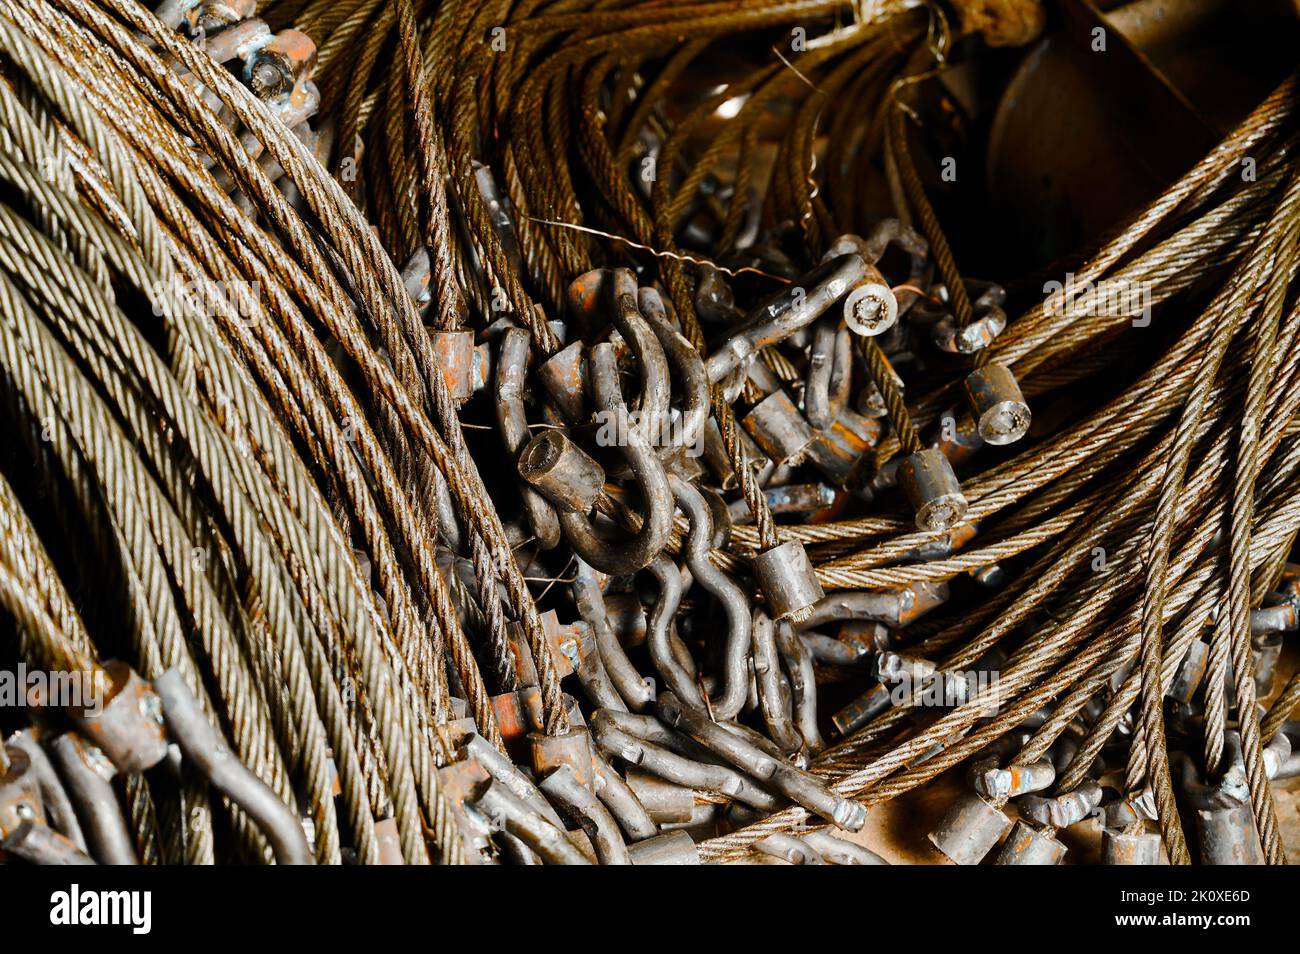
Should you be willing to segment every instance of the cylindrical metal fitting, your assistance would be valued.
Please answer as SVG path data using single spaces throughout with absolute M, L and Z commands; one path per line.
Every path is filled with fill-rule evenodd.
M 565 512 L 584 513 L 591 509 L 603 488 L 605 475 L 600 465 L 559 430 L 546 430 L 530 441 L 521 454 L 518 463 L 518 471 L 525 481 L 539 490 Z
M 866 267 L 866 279 L 852 288 L 844 300 L 843 310 L 845 321 L 849 328 L 862 336 L 878 336 L 896 325 L 899 309 L 897 300 L 888 283 L 876 267 L 868 263 Z
M 576 729 L 561 735 L 530 734 L 529 741 L 531 747 L 533 768 L 538 777 L 544 777 L 565 765 L 572 768 L 579 783 L 589 788 L 593 783 L 594 773 L 592 761 L 591 739 L 586 729 Z
M 596 268 L 576 277 L 566 289 L 566 300 L 570 313 L 587 327 L 594 326 L 602 310 L 608 307 L 612 281 L 614 277 L 614 270 L 607 268 Z
M 436 363 L 442 374 L 451 397 L 458 402 L 467 399 L 474 393 L 476 355 L 473 331 L 437 331 L 429 333 Z
M 1016 822 L 1011 834 L 1004 843 L 995 861 L 999 865 L 1059 865 L 1066 852 L 1066 847 L 1048 832 L 1037 829 L 1021 820 Z
M 1198 809 L 1196 813 L 1196 825 L 1199 837 L 1201 862 L 1207 865 L 1263 865 L 1264 861 L 1260 840 L 1255 826 L 1251 808 L 1247 803 L 1234 806 L 1208 809 Z
M 1103 830 L 1102 851 L 1103 863 L 1109 865 L 1156 865 L 1160 864 L 1161 838 L 1157 833 L 1143 831 L 1131 832 L 1107 828 Z
M 989 346 L 1006 327 L 1006 314 L 999 306 L 989 306 L 981 316 L 964 326 L 958 327 L 951 316 L 944 317 L 932 328 L 931 336 L 936 346 L 945 351 L 961 354 L 972 354 Z
M 1030 427 L 1031 413 L 1013 373 L 1004 365 L 991 363 L 972 371 L 965 380 L 966 393 L 977 420 L 980 437 L 989 444 L 1000 446 L 1013 443 L 1024 437 Z
M 742 425 L 767 456 L 778 465 L 800 463 L 817 437 L 785 390 L 776 390 L 758 403 L 742 420 Z
M 849 704 L 832 715 L 832 723 L 839 734 L 844 737 L 862 727 L 888 708 L 892 700 L 892 687 L 878 683 Z
M 115 766 L 124 773 L 140 772 L 157 765 L 167 754 L 167 743 L 163 726 L 161 703 L 152 686 L 124 662 L 110 661 L 104 664 L 102 674 L 87 675 L 90 679 L 103 680 L 92 687 L 91 692 L 103 697 L 85 700 L 73 713 L 84 736 L 105 753 Z
M 797 623 L 809 615 L 813 606 L 825 596 L 802 542 L 793 540 L 781 544 L 757 555 L 751 562 L 758 585 L 771 610 L 772 617 L 778 620 L 787 619 Z
M 928 838 L 934 846 L 956 864 L 964 866 L 977 865 L 993 848 L 1012 826 L 1012 822 L 1001 809 L 974 792 L 968 792 L 954 802 L 937 829 L 929 834 Z
M 937 449 L 924 449 L 905 458 L 900 465 L 898 475 L 900 485 L 914 508 L 916 525 L 919 529 L 929 531 L 946 530 L 959 523 L 967 511 L 967 502 L 960 489 L 960 485 L 947 458 Z
M 244 81 L 258 98 L 266 100 L 285 95 L 292 89 L 296 81 L 309 78 L 315 66 L 317 49 L 315 43 L 306 35 L 298 31 L 287 29 L 279 32 L 267 43 L 249 54 L 244 61 Z
M 641 841 L 629 846 L 629 852 L 633 865 L 700 865 L 699 856 L 694 841 L 686 831 L 672 831 Z
M 690 822 L 695 802 L 694 789 L 671 783 L 645 772 L 629 768 L 626 773 L 626 781 L 656 824 Z
M 809 460 L 829 478 L 844 488 L 853 488 L 861 481 L 860 474 L 864 458 L 879 440 L 883 428 L 878 420 L 858 413 L 847 406 L 839 407 L 836 417 L 829 426 L 817 432 L 815 441 L 809 451 Z
M 579 339 L 570 344 L 540 365 L 535 372 L 537 378 L 566 417 L 573 421 L 583 420 L 586 406 L 585 397 L 587 390 L 585 361 L 586 357 L 586 344 Z

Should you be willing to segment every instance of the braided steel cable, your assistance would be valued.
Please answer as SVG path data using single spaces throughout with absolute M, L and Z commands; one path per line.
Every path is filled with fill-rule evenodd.
M 1027 766 L 1079 744 L 1057 784 L 1061 795 L 1117 765 L 1128 797 L 1151 787 L 1170 859 L 1190 861 L 1168 762 L 1171 749 L 1204 750 L 1206 779 L 1217 782 L 1235 721 L 1259 841 L 1270 862 L 1284 857 L 1262 751 L 1300 698 L 1293 678 L 1262 723 L 1256 711 L 1250 613 L 1276 598 L 1300 514 L 1293 502 L 1300 446 L 1288 435 L 1299 404 L 1293 76 L 1204 158 L 1080 262 L 1076 282 L 1144 287 L 1154 332 L 1089 293 L 1008 302 L 1013 320 L 969 361 L 930 345 L 934 316 L 968 327 L 975 309 L 941 222 L 911 126 L 945 121 L 925 104 L 898 96 L 948 66 L 947 26 L 934 4 L 819 1 L 626 5 L 612 0 L 260 2 L 258 15 L 311 37 L 322 106 L 313 130 L 285 128 L 275 107 L 133 0 L 0 0 L 1 87 L 0 228 L 0 381 L 26 457 L 67 504 L 56 517 L 25 474 L 0 474 L 0 601 L 22 628 L 21 652 L 59 667 L 125 655 L 147 679 L 176 666 L 240 759 L 306 819 L 317 861 L 377 863 L 397 852 L 409 864 L 519 852 L 513 831 L 547 843 L 542 829 L 474 811 L 460 771 L 470 751 L 498 782 L 510 759 L 531 758 L 539 780 L 594 719 L 601 653 L 617 652 L 624 691 L 662 662 L 701 681 L 699 700 L 717 699 L 716 593 L 692 580 L 656 629 L 655 659 L 637 646 L 640 572 L 583 584 L 605 587 L 610 629 L 592 650 L 563 583 L 581 546 L 640 529 L 661 503 L 632 488 L 583 383 L 583 355 L 606 341 L 625 371 L 649 359 L 644 342 L 609 333 L 610 303 L 583 290 L 632 280 L 664 303 L 663 327 L 689 344 L 666 354 L 671 380 L 651 388 L 646 366 L 626 380 L 628 413 L 708 414 L 699 458 L 645 427 L 638 467 L 698 485 L 715 531 L 700 549 L 740 595 L 777 617 L 798 562 L 765 564 L 779 548 L 807 548 L 806 604 L 788 607 L 790 620 L 866 593 L 904 606 L 868 648 L 851 610 L 826 610 L 806 632 L 820 683 L 872 683 L 846 661 L 850 648 L 884 668 L 886 647 L 950 675 L 995 665 L 995 683 L 924 720 L 920 695 L 899 697 L 827 745 L 773 727 L 807 717 L 814 698 L 801 654 L 752 650 L 761 708 L 736 715 L 736 737 L 784 764 L 816 752 L 800 784 L 870 807 L 904 795 L 974 756 Z M 872 246 L 915 220 L 929 246 L 907 269 L 881 253 L 877 264 L 904 309 L 897 328 L 850 349 L 835 300 L 836 349 L 810 346 L 811 326 L 754 343 L 744 337 L 839 237 Z M 557 430 L 594 465 L 588 537 L 554 543 L 519 509 L 517 455 L 475 432 L 496 425 L 477 395 L 510 327 L 530 343 L 521 399 L 532 433 Z M 192 784 L 168 785 L 132 780 L 125 806 L 141 856 L 151 861 L 269 858 L 266 841 L 243 813 Z M 1008 368 L 1035 409 L 1034 430 L 1014 449 L 985 446 L 960 396 L 969 369 Z M 926 451 L 947 458 L 968 508 L 957 527 L 924 532 L 902 510 L 903 459 Z M 802 802 L 698 841 L 702 861 L 743 861 L 764 836 L 822 825 Z M 92 562 L 66 545 L 82 532 L 112 567 L 95 598 L 122 612 L 125 634 L 110 637 L 66 595 Z M 1211 624 L 1203 727 L 1166 699 L 1183 659 Z M 704 758 L 692 738 L 647 714 L 628 717 L 676 759 Z M 666 545 L 650 556 L 660 583 L 683 556 L 686 521 L 675 519 Z M 622 758 L 611 750 L 606 808 L 626 822 Z M 704 357 L 748 347 L 731 377 L 703 380 Z M 776 394 L 794 410 L 774 432 L 759 410 Z M 222 292 L 242 282 L 258 289 L 248 314 Z M 811 414 L 816 381 L 837 381 Z M 180 305 L 154 293 L 187 285 Z M 570 498 L 537 484 L 557 510 Z M 1248 155 L 1258 175 L 1233 175 Z M 809 373 L 829 353 L 832 375 Z

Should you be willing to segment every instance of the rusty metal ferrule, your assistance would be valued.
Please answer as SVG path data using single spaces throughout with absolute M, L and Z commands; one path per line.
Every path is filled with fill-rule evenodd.
M 559 735 L 531 734 L 528 739 L 530 746 L 532 767 L 536 777 L 543 777 L 565 764 L 573 769 L 580 783 L 588 787 L 592 785 L 594 774 L 592 758 L 592 739 L 584 726 Z
M 747 739 L 720 726 L 701 711 L 688 708 L 670 693 L 664 693 L 658 698 L 657 711 L 669 725 L 680 728 L 717 755 L 736 765 L 806 809 L 849 831 L 858 831 L 866 823 L 866 808 L 862 804 L 836 795 L 818 778 L 768 754 Z
M 1012 822 L 999 806 L 973 791 L 962 794 L 951 806 L 937 828 L 927 836 L 935 847 L 958 866 L 978 865 L 1012 827 Z
M 700 861 L 695 842 L 686 831 L 674 831 L 665 833 L 632 845 L 629 850 L 634 865 L 699 865 Z
M 899 483 L 915 510 L 915 519 L 918 529 L 928 531 L 946 530 L 961 522 L 966 512 L 968 504 L 960 488 L 960 484 L 947 458 L 937 449 L 927 448 L 910 455 L 901 462 L 898 473 Z
M 605 476 L 603 468 L 561 431 L 548 429 L 543 431 L 526 444 L 518 457 L 518 473 L 528 484 L 542 493 L 564 513 L 586 514 L 592 507 L 604 488 Z
M 1190 645 L 1176 676 L 1167 694 L 1171 698 L 1183 703 L 1191 702 L 1207 670 L 1209 659 L 1209 646 L 1201 640 L 1194 640 Z
M 1250 627 L 1252 636 L 1294 631 L 1300 628 L 1300 616 L 1295 603 L 1288 601 L 1276 605 L 1257 608 L 1250 612 Z
M 832 722 L 839 736 L 847 736 L 861 728 L 885 711 L 893 704 L 893 691 L 891 687 L 882 683 L 877 683 L 850 703 L 832 715 Z
M 112 660 L 105 663 L 101 673 L 94 674 L 96 679 L 103 679 L 98 688 L 103 695 L 100 710 L 94 714 L 84 707 L 69 712 L 76 722 L 82 735 L 105 753 L 115 766 L 125 774 L 140 772 L 157 765 L 167 756 L 167 741 L 163 725 L 160 700 L 153 687 L 124 662 Z
M 1196 812 L 1196 825 L 1202 863 L 1212 865 L 1261 865 L 1265 863 L 1263 846 L 1254 821 L 1239 734 L 1234 731 L 1227 733 L 1225 754 L 1228 758 L 1228 767 L 1219 783 L 1212 786 L 1203 784 L 1190 757 L 1182 753 L 1174 753 L 1182 762 L 1182 782 L 1185 795 Z M 1291 752 L 1288 739 L 1283 745 L 1275 748 L 1272 744 L 1265 748 L 1265 772 L 1271 777 L 1279 772 Z
M 626 441 L 621 450 L 632 470 L 646 508 L 641 528 L 621 543 L 611 543 L 600 537 L 584 515 L 576 513 L 561 514 L 560 519 L 566 537 L 573 548 L 585 561 L 603 572 L 615 575 L 631 574 L 649 564 L 664 548 L 672 529 L 673 499 L 665 470 L 656 453 L 637 426 L 625 430 Z M 590 360 L 590 377 L 598 408 L 617 415 L 628 413 L 619 389 L 617 365 L 612 345 L 603 343 L 593 348 Z
M 716 476 L 718 487 L 722 490 L 735 490 L 739 485 L 739 479 L 732 466 L 716 420 L 710 417 L 704 429 L 704 451 L 702 458 L 704 465 Z M 744 451 L 744 456 L 759 485 L 768 481 L 776 466 L 743 427 L 735 432 Z
M 627 772 L 627 782 L 654 821 L 661 824 L 691 822 L 695 803 L 695 791 L 691 788 L 669 782 L 648 773 L 630 768 Z
M 939 450 L 953 465 L 962 464 L 969 460 L 986 444 L 980 434 L 978 424 L 974 416 L 968 413 L 950 409 L 942 414 L 936 423 L 935 434 L 929 445 Z
M 611 291 L 614 280 L 614 268 L 597 268 L 579 275 L 569 283 L 565 292 L 565 299 L 568 311 L 579 323 L 581 327 L 593 330 L 612 296 Z
M 1264 697 L 1271 694 L 1279 660 L 1283 647 L 1283 637 L 1281 633 L 1269 633 L 1257 636 L 1253 636 L 1251 642 L 1254 659 L 1254 668 L 1257 697 Z
M 810 324 L 867 277 L 866 263 L 859 256 L 851 254 L 835 258 L 817 267 L 802 278 L 761 303 L 747 315 L 740 328 L 707 357 L 705 364 L 710 383 L 720 383 L 752 356 L 764 348 L 777 343 Z
M 913 694 L 923 693 L 926 685 L 933 683 L 941 689 L 943 699 L 959 706 L 971 700 L 972 685 L 965 678 L 941 669 L 931 661 L 920 657 L 902 654 L 891 651 L 882 651 L 876 658 L 877 675 L 882 684 L 903 684 Z
M 861 414 L 846 405 L 839 408 L 834 420 L 829 427 L 816 432 L 814 442 L 808 452 L 808 460 L 837 485 L 848 490 L 856 490 L 862 485 L 868 465 L 868 453 L 879 442 L 883 429 L 879 420 Z
M 760 609 L 755 609 L 752 617 L 753 665 L 760 709 L 766 726 L 771 737 L 781 751 L 788 754 L 800 751 L 804 745 L 804 740 L 791 718 L 793 701 L 792 694 L 782 679 L 775 633 L 775 625 L 769 616 Z
M 566 764 L 558 767 L 541 781 L 540 788 L 553 804 L 584 830 L 590 839 L 600 863 L 606 865 L 631 865 L 631 860 L 614 817 L 586 786 L 579 781 L 572 767 Z
M 860 336 L 873 337 L 883 334 L 896 326 L 899 313 L 898 302 L 888 283 L 874 264 L 866 264 L 864 278 L 854 285 L 843 302 L 843 316 L 848 327 Z
M 964 386 L 976 420 L 980 437 L 990 445 L 1001 446 L 1020 441 L 1028 432 L 1033 417 L 1013 373 L 1003 364 L 990 363 L 971 372 L 965 379 Z
M 763 494 L 773 515 L 792 515 L 807 516 L 826 509 L 834 504 L 837 494 L 833 487 L 820 483 L 807 483 L 765 488 Z M 752 518 L 747 502 L 742 497 L 728 505 L 729 516 L 733 523 L 745 523 Z
M 314 864 L 301 824 L 293 811 L 281 801 L 269 787 L 230 752 L 221 736 L 207 720 L 179 670 L 172 668 L 154 682 L 171 736 L 176 741 L 185 757 L 214 788 L 240 807 L 258 826 L 267 838 L 278 864 Z
M 473 865 L 496 864 L 491 852 L 494 830 L 485 817 L 474 806 L 474 800 L 491 780 L 490 773 L 474 758 L 463 758 L 437 770 L 440 791 L 457 822 L 457 828 L 467 863 Z M 535 856 L 525 847 L 520 851 L 513 851 L 514 845 L 507 849 L 518 863 L 529 863 Z M 498 835 L 499 842 L 505 842 L 514 836 Z
M 712 546 L 713 526 L 711 512 L 704 498 L 694 486 L 674 477 L 670 482 L 675 499 L 689 520 L 690 530 L 686 543 L 686 561 L 696 582 L 722 603 L 727 619 L 727 635 L 724 643 L 722 693 L 711 701 L 711 708 L 717 718 L 726 720 L 734 718 L 744 706 L 748 689 L 748 660 L 751 644 L 751 609 L 745 591 L 713 564 L 709 556 Z
M 996 305 L 987 305 L 980 316 L 964 326 L 958 327 L 952 315 L 946 316 L 934 325 L 931 331 L 933 341 L 938 348 L 949 353 L 968 355 L 973 354 L 989 346 L 1006 327 L 1007 319 L 1004 310 Z
M 267 43 L 249 51 L 244 58 L 244 81 L 259 99 L 269 100 L 278 98 L 289 93 L 295 85 L 310 78 L 316 62 L 316 44 L 306 35 L 293 29 L 284 29 L 275 34 Z
M 794 623 L 802 623 L 810 617 L 816 604 L 826 597 L 802 542 L 795 540 L 789 540 L 758 554 L 751 563 L 759 589 L 770 608 L 772 616 L 779 621 L 788 620 Z
M 474 394 L 474 377 L 477 354 L 474 341 L 474 332 L 467 330 L 446 331 L 442 330 L 430 330 L 429 335 L 435 363 L 443 377 L 450 395 L 457 403 L 466 400 Z
M 776 465 L 797 465 L 808 455 L 817 436 L 785 390 L 777 389 L 769 394 L 749 411 L 741 420 L 742 427 L 762 450 Z
M 1160 835 L 1142 830 L 1124 830 L 1105 828 L 1102 835 L 1102 853 L 1103 865 L 1133 865 L 1148 866 L 1160 864 L 1162 843 Z
M 694 302 L 698 314 L 704 321 L 729 322 L 738 314 L 733 291 L 719 269 L 708 265 L 703 265 L 698 269 Z
M 154 15 L 173 31 L 179 29 L 187 16 L 192 14 L 200 5 L 201 0 L 163 0 L 154 11 Z
M 1066 847 L 1058 841 L 1050 830 L 1040 830 L 1022 820 L 1017 820 L 1010 834 L 1003 844 L 995 861 L 996 865 L 1059 865 L 1066 854 Z
M 535 375 L 561 412 L 570 421 L 576 422 L 584 420 L 586 410 L 587 375 L 586 370 L 586 344 L 580 339 L 568 345 L 542 363 L 536 370 Z
M 268 107 L 287 128 L 293 129 L 316 113 L 320 104 L 320 92 L 316 85 L 309 80 L 303 80 L 294 85 L 287 94 L 267 102 Z
M 402 268 L 400 273 L 404 289 L 418 312 L 422 317 L 432 302 L 432 264 L 428 246 L 421 244 L 416 248 Z

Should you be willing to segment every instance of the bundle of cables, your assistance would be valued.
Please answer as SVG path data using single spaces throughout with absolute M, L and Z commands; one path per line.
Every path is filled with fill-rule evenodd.
M 1300 178 L 1297 76 L 1286 80 L 1209 153 L 1116 231 L 1065 262 L 1070 278 L 1040 296 L 963 276 L 931 196 L 942 79 L 963 32 L 1014 45 L 1042 31 L 1042 3 L 784 2 L 201 0 L 0 0 L 0 380 L 10 453 L 0 467 L 0 662 L 51 676 L 1 728 L 0 849 L 24 861 L 407 863 L 882 863 L 889 851 L 857 835 L 885 802 L 940 783 L 952 805 L 929 836 L 935 861 L 1059 864 L 1065 828 L 1094 825 L 1108 863 L 1285 861 L 1273 787 L 1292 774 L 1300 675 L 1283 681 L 1282 633 L 1300 628 L 1300 568 L 1288 563 L 1300 519 Z

